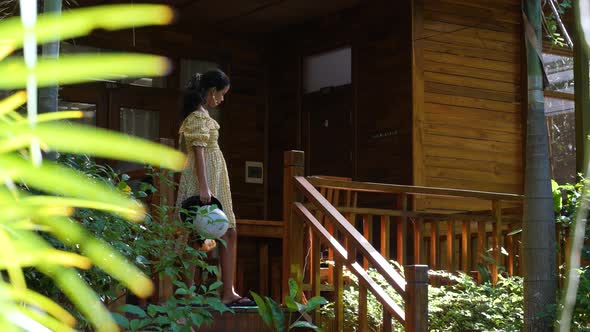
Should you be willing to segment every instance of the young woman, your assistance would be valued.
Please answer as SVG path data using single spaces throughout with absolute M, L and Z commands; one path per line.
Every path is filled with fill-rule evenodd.
M 184 120 L 179 131 L 181 146 L 186 152 L 188 156 L 187 166 L 181 176 L 177 200 L 179 204 L 189 197 L 198 195 L 202 203 L 210 203 L 211 197 L 215 197 L 219 200 L 231 226 L 222 238 L 226 242 L 227 246 L 219 246 L 223 287 L 222 302 L 228 305 L 253 305 L 251 300 L 236 293 L 234 287 L 234 274 L 236 263 L 236 246 L 237 238 L 235 217 L 233 211 L 229 179 L 225 160 L 218 144 L 220 126 L 209 114 L 208 109 L 217 107 L 224 101 L 224 97 L 230 88 L 230 81 L 227 75 L 220 70 L 212 70 L 192 77 L 188 84 L 184 99 L 183 115 Z

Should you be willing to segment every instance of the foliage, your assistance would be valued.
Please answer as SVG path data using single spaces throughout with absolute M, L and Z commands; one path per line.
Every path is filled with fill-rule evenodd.
M 517 277 L 509 278 L 499 277 L 498 285 L 495 289 L 488 282 L 480 285 L 466 274 L 453 275 L 445 272 L 429 271 L 430 275 L 442 277 L 450 281 L 450 285 L 438 287 L 429 286 L 429 330 L 434 331 L 516 331 L 522 329 L 523 314 L 522 279 Z M 344 291 L 344 308 L 345 330 L 350 331 L 356 331 L 358 324 L 358 280 L 354 275 L 347 273 L 350 283 Z M 382 331 L 382 306 L 370 292 L 367 301 L 368 316 L 370 331 L 377 332 Z M 375 269 L 369 269 L 368 273 L 388 294 L 397 304 L 403 307 L 403 299 Z M 322 309 L 322 314 L 329 318 L 334 318 L 333 303 Z M 404 331 L 403 327 L 394 319 L 393 324 L 393 331 Z M 392 262 L 395 266 L 400 267 L 396 262 Z
M 214 309 L 227 310 L 214 291 L 219 285 L 215 284 L 214 289 L 187 288 L 180 280 L 192 264 L 203 269 L 214 277 L 218 274 L 217 267 L 208 265 L 204 259 L 207 253 L 195 249 L 186 242 L 178 241 L 180 234 L 188 234 L 192 232 L 192 225 L 182 223 L 176 218 L 170 218 L 170 206 L 164 204 L 160 205 L 152 205 L 152 214 L 148 214 L 143 224 L 131 223 L 118 216 L 90 209 L 78 209 L 73 217 L 93 235 L 111 246 L 140 268 L 146 275 L 153 277 L 168 277 L 178 286 L 186 290 L 178 289 L 177 295 L 187 296 L 190 292 L 190 303 L 185 299 L 173 298 L 161 307 L 150 305 L 159 309 L 159 316 L 150 321 L 146 315 L 140 325 L 162 323 L 168 323 L 164 328 L 172 323 L 160 317 L 164 309 L 171 312 L 175 305 L 184 306 L 176 311 L 176 313 L 189 310 L 189 305 L 208 305 Z M 157 190 L 149 181 L 133 185 L 128 183 L 129 177 L 114 170 L 107 165 L 99 165 L 86 156 L 61 154 L 58 162 L 83 173 L 94 181 L 101 182 L 133 197 L 149 199 Z M 127 289 L 111 276 L 103 271 L 94 267 L 79 273 L 98 295 L 103 303 L 109 306 L 117 299 L 127 294 Z M 30 288 L 58 301 L 62 306 L 69 306 L 69 302 L 57 288 L 52 284 L 50 279 L 34 269 L 28 269 L 25 274 Z M 56 248 L 70 251 L 73 250 L 51 236 L 46 236 L 47 240 Z M 209 322 L 210 315 L 208 311 L 204 313 L 195 312 L 194 316 L 200 324 Z M 176 186 L 163 173 L 150 173 L 150 178 L 158 177 L 159 181 L 169 181 L 168 185 Z M 88 323 L 75 309 L 70 308 L 81 321 L 80 328 L 86 328 Z
M 545 37 L 551 41 L 555 45 L 560 47 L 564 47 L 568 46 L 562 33 L 558 25 L 558 19 L 555 15 L 553 11 L 547 1 L 553 1 L 555 4 L 558 13 L 560 17 L 559 17 L 563 22 L 563 18 L 566 14 L 572 7 L 572 0 L 548 0 L 543 3 L 545 4 L 543 10 L 544 18 L 543 25 L 546 35 Z
M 299 313 L 299 317 L 287 327 L 287 332 L 297 328 L 304 328 L 311 329 L 315 331 L 323 331 L 323 329 L 310 322 L 303 320 L 305 314 L 309 313 L 327 304 L 327 302 L 324 298 L 319 296 L 311 298 L 306 304 L 299 303 L 295 300 L 301 295 L 301 291 L 294 279 L 289 279 L 289 288 L 290 294 L 284 298 L 289 314 L 289 318 L 288 322 L 292 322 L 292 313 Z M 286 324 L 283 310 L 274 300 L 268 297 L 263 297 L 252 291 L 250 291 L 258 307 L 258 311 L 265 324 L 275 331 L 280 332 L 285 331 Z
M 0 216 L 0 265 L 10 282 L 0 282 L 0 331 L 41 330 L 42 326 L 59 331 L 72 331 L 76 323 L 74 317 L 51 299 L 28 288 L 23 270 L 31 268 L 47 277 L 48 284 L 56 285 L 60 292 L 87 318 L 97 331 L 116 331 L 117 326 L 97 295 L 78 270 L 87 270 L 93 265 L 119 281 L 132 292 L 142 297 L 148 297 L 153 289 L 151 281 L 121 254 L 93 236 L 79 223 L 72 218 L 76 208 L 89 209 L 108 212 L 130 221 L 143 221 L 146 209 L 131 196 L 65 166 L 42 160 L 41 149 L 82 154 L 156 165 L 177 170 L 184 166 L 185 157 L 177 151 L 154 143 L 99 129 L 63 123 L 57 120 L 82 116 L 82 112 L 69 112 L 37 115 L 36 102 L 27 103 L 27 118 L 15 111 L 26 102 L 27 95 L 20 90 L 0 102 L 0 173 L 3 185 L 0 189 L 0 205 L 3 212 Z M 34 1 L 21 1 L 22 18 L 14 17 L 0 21 L 0 60 L 24 45 L 24 57 L 0 62 L 3 89 L 21 89 L 26 87 L 34 101 L 36 88 L 67 82 L 80 82 L 92 79 L 103 79 L 120 75 L 160 76 L 168 70 L 168 61 L 162 57 L 111 55 L 105 58 L 93 55 L 64 57 L 59 60 L 37 60 L 35 42 L 53 42 L 57 37 L 70 38 L 82 36 L 97 27 L 115 29 L 153 24 L 165 24 L 172 19 L 172 11 L 166 7 L 157 5 L 120 6 L 73 10 L 62 16 L 48 15 L 37 17 Z M 61 242 L 62 247 L 49 240 L 48 235 Z M 62 250 L 64 245 L 76 252 Z M 105 62 L 114 59 L 122 61 L 117 63 Z
M 137 318 L 130 319 L 119 314 L 114 314 L 117 321 L 122 328 L 128 329 L 134 332 L 139 330 L 162 331 L 169 331 L 188 332 L 193 331 L 192 327 L 200 327 L 204 324 L 209 324 L 213 321 L 213 317 L 208 307 L 221 313 L 233 311 L 220 301 L 219 297 L 218 288 L 222 285 L 219 281 L 212 284 L 208 287 L 204 285 L 187 287 L 183 282 L 177 281 L 174 283 L 178 287 L 174 296 L 161 305 L 148 305 L 146 310 L 136 306 L 127 304 L 120 308 L 121 312 L 133 315 Z
M 556 185 L 554 188 L 554 203 L 556 215 L 556 222 L 562 226 L 562 230 L 561 243 L 559 243 L 559 248 L 565 248 L 567 238 L 570 233 L 576 218 L 576 214 L 582 199 L 582 191 L 587 180 L 582 177 L 579 182 L 575 184 L 570 184 Z M 584 266 L 579 270 L 580 278 L 576 298 L 572 320 L 572 328 L 577 331 L 586 331 L 590 330 L 590 266 Z M 590 261 L 590 223 L 586 223 L 584 242 L 582 249 L 582 261 Z M 560 268 L 562 279 L 565 275 L 566 265 L 562 265 Z

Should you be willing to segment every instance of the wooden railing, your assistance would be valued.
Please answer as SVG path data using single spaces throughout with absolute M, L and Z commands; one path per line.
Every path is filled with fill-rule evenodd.
M 481 282 L 482 274 L 474 271 L 484 268 L 490 271 L 492 282 L 496 283 L 501 265 L 509 275 L 517 274 L 520 263 L 515 259 L 518 255 L 519 234 L 511 234 L 513 230 L 521 227 L 521 195 L 450 189 L 357 182 L 319 177 L 310 177 L 308 181 L 321 191 L 331 204 L 340 212 L 346 214 L 351 224 L 355 225 L 359 218 L 362 223 L 363 235 L 370 243 L 377 244 L 383 257 L 388 258 L 392 256 L 401 264 L 415 264 L 428 263 L 431 269 L 440 269 L 452 272 L 476 273 Z M 422 197 L 454 199 L 466 205 L 464 210 L 440 211 L 416 211 L 412 209 L 413 198 Z M 356 202 L 361 200 L 360 193 L 372 194 L 371 198 L 363 201 L 377 200 L 382 205 L 394 206 L 394 208 L 360 207 Z M 470 202 L 480 202 L 489 201 L 490 210 L 476 211 L 469 211 Z M 380 223 L 380 239 L 373 239 L 373 225 L 376 221 Z M 352 206 L 338 197 L 352 195 L 355 202 Z M 374 194 L 389 195 L 387 199 L 375 198 Z M 390 249 L 391 239 L 395 240 L 395 250 Z M 394 236 L 389 230 L 395 226 Z M 507 256 L 502 254 L 502 247 L 507 252 Z M 412 244 L 412 249 L 407 248 Z
M 305 230 L 307 226 L 311 231 L 311 269 L 313 273 L 311 280 L 311 290 L 312 296 L 320 295 L 320 247 L 322 243 L 333 251 L 335 264 L 334 271 L 335 316 L 334 327 L 335 331 L 342 331 L 344 326 L 343 292 L 344 288 L 344 267 L 359 279 L 359 331 L 368 331 L 367 293 L 371 292 L 383 306 L 383 331 L 392 331 L 392 317 L 402 324 L 407 331 L 428 331 L 427 296 L 427 265 L 405 266 L 405 278 L 397 271 L 392 266 L 351 224 L 308 180 L 302 177 L 303 157 L 302 152 L 290 151 L 285 154 L 285 184 L 286 188 L 285 197 L 290 203 L 285 203 L 286 213 L 285 242 L 284 278 L 293 277 L 302 287 L 303 279 L 305 242 Z M 379 272 L 404 300 L 404 310 L 397 305 L 384 289 L 371 278 L 364 267 L 357 262 L 357 256 L 362 256 L 364 261 Z M 326 217 L 323 224 L 312 212 L 305 203 L 306 199 L 321 215 Z M 335 232 L 330 233 L 324 224 L 330 224 Z M 315 313 L 315 321 L 320 320 L 319 313 Z M 285 279 L 283 286 L 287 287 Z

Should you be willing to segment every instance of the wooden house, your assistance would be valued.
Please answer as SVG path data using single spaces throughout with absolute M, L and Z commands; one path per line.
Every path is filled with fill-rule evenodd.
M 175 68 L 167 78 L 103 82 L 62 88 L 62 107 L 82 105 L 96 112 L 95 125 L 155 139 L 166 138 L 176 141 L 180 112 L 180 91 L 191 73 L 215 66 L 229 74 L 233 86 L 219 112 L 214 113 L 222 127 L 221 146 L 227 160 L 238 222 L 238 286 L 241 291 L 254 290 L 280 298 L 282 284 L 290 272 L 286 260 L 300 259 L 306 237 L 292 225 L 292 201 L 299 200 L 320 223 L 334 213 L 321 207 L 334 206 L 361 232 L 384 258 L 396 258 L 403 264 L 427 264 L 432 268 L 474 272 L 488 248 L 495 248 L 491 255 L 499 260 L 489 268 L 497 275 L 500 264 L 510 273 L 518 273 L 517 240 L 507 234 L 520 223 L 523 179 L 526 91 L 526 72 L 521 2 L 517 0 L 321 0 L 241 0 L 237 1 L 189 0 L 161 0 L 177 9 L 178 19 L 175 25 L 118 32 L 97 32 L 66 47 L 71 52 L 84 51 L 84 47 L 161 54 L 170 58 Z M 302 180 L 294 181 L 292 175 L 319 176 L 308 180 L 327 201 L 318 200 Z M 381 264 L 356 247 L 365 267 Z M 81 6 L 116 3 L 110 0 L 82 0 Z M 571 100 L 563 91 L 551 92 L 553 98 Z M 507 259 L 499 255 L 500 244 L 511 252 Z M 339 250 L 333 247 L 325 252 L 332 260 Z M 345 237 L 353 235 L 353 227 L 340 233 Z M 316 278 L 314 272 L 306 271 L 305 280 Z M 304 201 L 295 192 L 311 195 Z M 320 292 L 319 286 L 310 285 L 314 292 Z M 328 281 L 335 283 L 330 269 Z

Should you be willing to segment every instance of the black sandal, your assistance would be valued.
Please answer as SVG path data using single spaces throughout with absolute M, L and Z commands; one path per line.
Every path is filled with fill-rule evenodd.
M 227 303 L 226 306 L 231 307 L 252 307 L 257 306 L 256 302 L 252 300 L 247 297 L 242 297 L 230 303 Z

